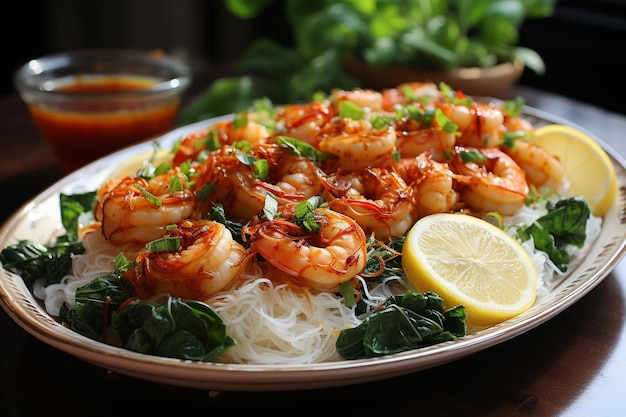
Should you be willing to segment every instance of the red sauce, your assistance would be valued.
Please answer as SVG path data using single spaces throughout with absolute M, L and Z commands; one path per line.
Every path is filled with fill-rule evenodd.
M 69 173 L 88 163 L 119 149 L 169 130 L 172 126 L 179 106 L 179 100 L 163 101 L 143 108 L 120 110 L 106 110 L 118 107 L 115 99 L 95 105 L 86 103 L 66 109 L 51 109 L 30 105 L 30 111 L 36 123 L 48 142 L 64 170 Z M 79 96 L 84 93 L 112 92 L 144 89 L 156 82 L 152 80 L 120 77 L 101 77 L 93 80 L 78 79 L 74 83 L 58 89 L 58 91 L 73 92 Z

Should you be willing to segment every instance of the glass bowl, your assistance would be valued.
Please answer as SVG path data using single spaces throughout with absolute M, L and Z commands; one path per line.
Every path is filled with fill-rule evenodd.
M 165 132 L 173 127 L 181 102 L 182 94 L 190 85 L 192 77 L 190 69 L 183 61 L 159 51 L 148 51 L 121 49 L 97 49 L 72 51 L 45 56 L 28 61 L 15 72 L 13 81 L 18 92 L 28 107 L 34 121 L 65 171 L 70 172 L 109 153 Z

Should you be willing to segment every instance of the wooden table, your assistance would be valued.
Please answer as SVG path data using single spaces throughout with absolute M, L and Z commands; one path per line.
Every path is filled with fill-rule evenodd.
M 0 416 L 102 416 L 139 414 L 145 416 L 166 414 L 225 416 L 246 412 L 269 412 L 273 415 L 324 414 L 391 416 L 578 416 L 609 417 L 625 415 L 626 411 L 626 262 L 622 262 L 608 277 L 586 296 L 567 310 L 541 326 L 511 340 L 468 357 L 431 369 L 391 379 L 351 386 L 291 392 L 225 392 L 215 393 L 149 382 L 106 371 L 44 344 L 18 327 L 4 311 L 0 311 Z M 53 157 L 33 126 L 25 107 L 15 95 L 0 96 L 0 187 L 2 199 L 0 220 L 4 220 L 30 198 L 63 176 Z M 622 140 L 626 127 L 626 117 L 557 96 L 522 88 L 510 94 L 523 94 L 530 105 L 574 121 L 607 142 L 622 154 L 626 156 L 626 142 Z

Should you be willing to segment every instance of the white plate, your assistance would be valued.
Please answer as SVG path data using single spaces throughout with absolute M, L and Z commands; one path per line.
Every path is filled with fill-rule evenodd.
M 202 363 L 145 355 L 107 345 L 82 336 L 61 325 L 50 316 L 33 296 L 20 278 L 3 270 L 0 282 L 0 302 L 8 314 L 26 331 L 50 345 L 84 360 L 115 372 L 162 383 L 212 390 L 267 391 L 321 388 L 378 380 L 422 370 L 462 358 L 515 337 L 547 321 L 577 301 L 603 280 L 622 258 L 626 250 L 626 194 L 626 171 L 623 159 L 599 140 L 610 155 L 617 171 L 620 191 L 616 202 L 605 216 L 601 234 L 581 263 L 573 268 L 549 295 L 538 298 L 534 306 L 521 315 L 495 326 L 468 335 L 458 340 L 407 352 L 370 359 L 306 365 L 257 365 Z M 27 203 L 6 222 L 0 231 L 0 249 L 24 239 L 43 243 L 60 230 L 60 218 L 58 204 L 58 193 L 74 193 L 94 190 L 122 162 L 137 154 L 152 151 L 153 142 L 146 142 L 118 152 L 95 162 L 61 180 Z M 214 123 L 214 119 L 179 128 L 158 139 L 165 150 L 184 135 Z M 535 125 L 551 123 L 574 124 L 535 109 L 526 108 L 525 113 Z

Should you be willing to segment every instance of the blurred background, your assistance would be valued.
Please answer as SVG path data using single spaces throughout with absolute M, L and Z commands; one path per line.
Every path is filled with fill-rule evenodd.
M 30 58 L 64 50 L 97 47 L 159 48 L 182 57 L 188 61 L 197 75 L 219 72 L 224 63 L 232 62 L 256 38 L 267 37 L 287 46 L 293 43 L 280 1 L 272 3 L 254 20 L 242 20 L 234 17 L 220 1 L 189 0 L 30 0 L 5 0 L 5 10 L 13 10 L 2 14 L 0 28 L 4 42 L 4 49 L 0 92 L 13 92 L 11 77 L 16 68 Z M 538 75 L 526 69 L 519 84 L 560 94 L 626 115 L 626 83 L 624 79 L 623 61 L 626 57 L 626 0 L 558 0 L 553 17 L 527 20 L 520 30 L 520 45 L 534 49 L 543 57 L 547 69 L 545 74 Z

